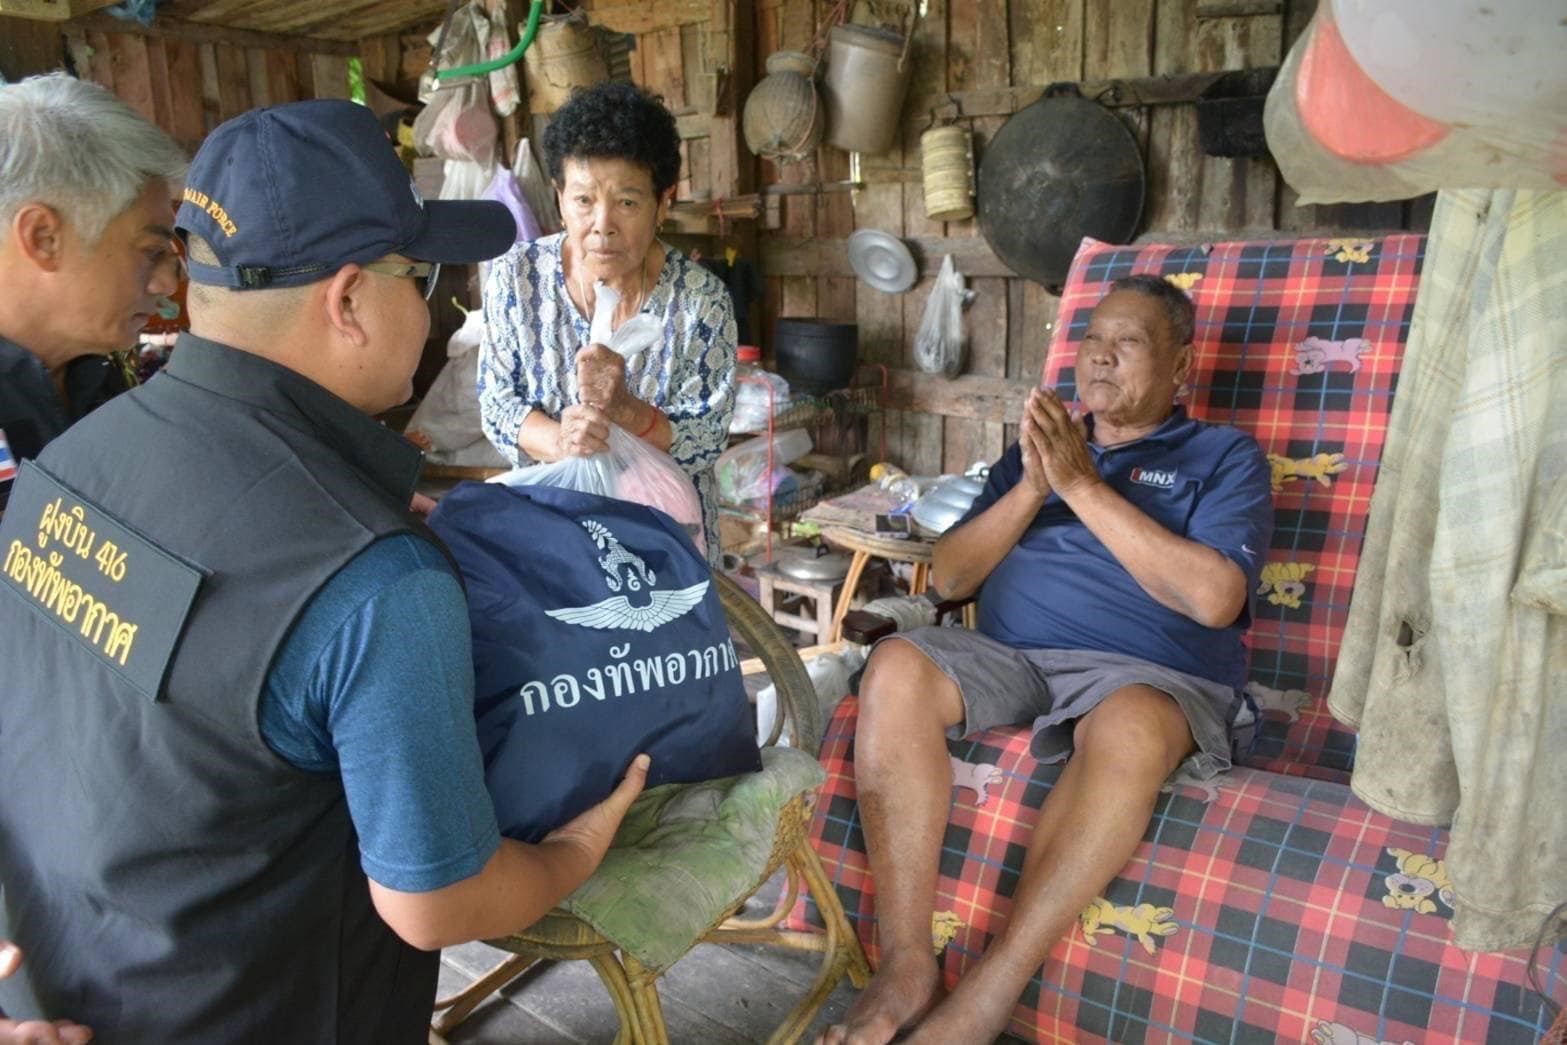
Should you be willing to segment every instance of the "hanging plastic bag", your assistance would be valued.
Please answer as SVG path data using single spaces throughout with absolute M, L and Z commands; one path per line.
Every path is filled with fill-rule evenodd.
M 608 449 L 590 457 L 569 457 L 559 461 L 514 469 L 488 480 L 511 487 L 540 486 L 568 489 L 636 503 L 664 512 L 684 528 L 701 552 L 706 555 L 702 508 L 692 479 L 667 455 L 615 425 L 609 424 Z
M 501 58 L 510 52 L 511 46 L 504 5 L 496 5 L 494 12 L 486 12 L 483 2 L 474 2 L 469 8 L 476 36 L 487 61 Z M 497 114 L 502 117 L 510 116 L 520 104 L 520 83 L 515 62 L 504 65 L 489 73 L 489 89 L 491 101 Z
M 434 463 L 470 467 L 505 468 L 508 462 L 483 434 L 474 378 L 478 365 L 484 323 L 481 309 L 466 312 L 464 323 L 448 340 L 447 361 L 409 420 L 406 432 L 425 445 L 428 460 Z
M 944 259 L 925 307 L 915 341 L 914 354 L 916 365 L 924 372 L 943 375 L 949 378 L 957 376 L 962 370 L 966 345 L 962 311 L 971 293 L 967 289 L 949 254 Z
M 539 225 L 513 172 L 502 166 L 497 166 L 490 182 L 483 194 L 483 198 L 500 202 L 510 210 L 517 227 L 514 243 L 530 242 L 539 238 L 541 234 Z
M 562 225 L 554 193 L 541 169 L 541 165 L 535 156 L 528 137 L 518 141 L 513 157 L 512 171 L 520 189 L 540 228 L 540 235 L 550 235 L 562 230 Z

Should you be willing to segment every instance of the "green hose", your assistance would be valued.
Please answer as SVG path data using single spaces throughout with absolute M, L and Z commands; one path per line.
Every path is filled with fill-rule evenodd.
M 518 61 L 533 41 L 536 35 L 544 0 L 531 0 L 528 16 L 522 37 L 516 46 L 505 55 L 485 62 L 438 70 L 436 76 L 439 81 L 463 77 L 484 75 Z

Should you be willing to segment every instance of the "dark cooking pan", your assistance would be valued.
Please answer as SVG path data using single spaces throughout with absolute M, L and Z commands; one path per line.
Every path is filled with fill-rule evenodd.
M 1140 150 L 1127 127 L 1103 105 L 1079 97 L 1073 84 L 1048 87 L 1043 97 L 1012 115 L 985 147 L 978 174 L 977 205 L 980 228 L 993 251 L 1012 271 L 1055 289 L 1063 283 L 1081 238 L 1086 235 L 1114 244 L 1129 241 L 1138 224 L 1144 203 L 1145 177 Z

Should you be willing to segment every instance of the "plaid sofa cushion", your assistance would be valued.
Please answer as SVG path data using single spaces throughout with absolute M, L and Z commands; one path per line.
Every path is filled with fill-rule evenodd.
M 1433 1042 L 1534 1043 L 1553 1018 L 1529 987 L 1526 952 L 1476 955 L 1448 943 L 1448 888 L 1443 861 L 1447 831 L 1397 822 L 1368 809 L 1342 783 L 1240 768 L 1202 788 L 1180 786 L 1160 798 L 1148 830 L 1134 857 L 1057 946 L 1025 991 L 1008 1030 L 1029 1040 L 1048 1042 L 1293 1042 L 1314 1045 Z M 1060 767 L 1039 765 L 1029 754 L 1027 730 L 1003 729 L 948 743 L 957 782 L 939 865 L 933 936 L 949 988 L 1006 922 L 1028 839 Z M 875 890 L 867 869 L 854 783 L 853 746 L 858 701 L 850 696 L 837 707 L 820 754 L 829 774 L 813 826 L 813 842 L 874 965 L 879 963 L 875 925 Z M 1566 941 L 1541 961 L 1548 979 L 1567 966 Z M 802 900 L 790 918 L 797 927 L 821 923 L 812 905 Z
M 1187 290 L 1195 305 L 1197 353 L 1186 400 L 1194 418 L 1238 426 L 1258 439 L 1274 467 L 1276 530 L 1252 613 L 1250 686 L 1265 717 L 1250 764 L 1283 773 L 1347 780 L 1353 757 L 1353 733 L 1328 715 L 1325 700 L 1342 634 L 1423 258 L 1424 237 L 1397 235 L 1357 240 L 1310 239 L 1176 246 L 1161 244 L 1120 247 L 1085 238 L 1069 272 L 1043 377 L 1068 399 L 1075 397 L 1072 363 L 1091 311 L 1115 279 L 1138 273 L 1159 274 Z

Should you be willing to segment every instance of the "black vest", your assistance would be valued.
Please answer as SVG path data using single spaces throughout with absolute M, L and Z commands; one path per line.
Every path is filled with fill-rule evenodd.
M 272 659 L 307 602 L 344 564 L 382 535 L 426 531 L 406 510 L 420 460 L 413 446 L 314 383 L 259 357 L 185 335 L 164 373 L 92 414 L 47 447 L 38 463 L 62 483 L 165 550 L 205 571 L 156 701 L 139 692 L 11 590 L 0 590 L 0 869 L 10 924 L 48 1014 L 86 1022 L 104 1043 L 423 1043 L 434 996 L 438 955 L 409 948 L 374 912 L 339 776 L 298 771 L 273 754 L 258 732 L 258 702 Z

